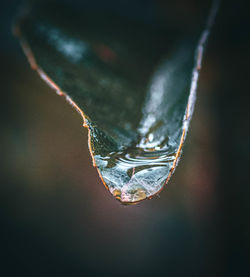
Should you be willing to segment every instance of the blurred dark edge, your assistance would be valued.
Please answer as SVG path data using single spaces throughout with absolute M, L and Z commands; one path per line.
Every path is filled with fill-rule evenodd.
M 213 62 L 213 87 L 212 113 L 215 117 L 218 131 L 217 143 L 218 155 L 218 163 L 220 171 L 217 187 L 217 204 L 213 215 L 213 224 L 206 226 L 207 230 L 202 229 L 210 240 L 217 244 L 210 258 L 206 260 L 206 256 L 199 257 L 199 251 L 187 251 L 186 246 L 187 241 L 192 240 L 184 231 L 177 234 L 172 246 L 174 258 L 165 260 L 163 255 L 172 256 L 166 254 L 167 245 L 163 235 L 166 227 L 162 226 L 162 234 L 157 247 L 152 248 L 154 259 L 151 264 L 128 264 L 124 258 L 124 264 L 119 264 L 120 272 L 117 271 L 117 265 L 113 265 L 114 271 L 110 271 L 113 261 L 106 267 L 102 264 L 103 268 L 96 266 L 93 259 L 91 266 L 88 262 L 89 253 L 85 252 L 84 261 L 72 249 L 65 251 L 51 234 L 43 233 L 42 227 L 36 227 L 20 221 L 10 211 L 9 207 L 15 205 L 15 195 L 20 194 L 16 186 L 11 183 L 10 172 L 5 172 L 4 166 L 7 162 L 6 149 L 10 145 L 7 141 L 2 141 L 1 170 L 1 208 L 0 212 L 1 232 L 1 262 L 0 272 L 1 276 L 50 276 L 99 276 L 105 274 L 119 276 L 124 273 L 133 276 L 152 274 L 160 276 L 179 276 L 184 274 L 188 276 L 249 276 L 250 225 L 249 227 L 250 205 L 249 197 L 250 193 L 249 163 L 250 141 L 249 76 L 250 39 L 249 32 L 249 7 L 245 1 L 223 1 L 208 46 L 204 61 L 204 68 Z M 12 126 L 18 127 L 19 110 L 10 86 L 17 76 L 24 76 L 29 69 L 28 65 L 16 40 L 10 32 L 11 21 L 19 3 L 13 0 L 1 3 L 1 31 L 2 37 L 0 45 L 1 71 L 1 130 L 11 130 Z M 135 242 L 134 247 L 131 251 L 131 257 L 142 255 Z M 96 241 L 95 251 L 109 254 L 111 250 L 107 248 L 101 251 Z M 111 251 L 117 251 L 117 256 L 123 257 L 122 248 L 115 248 Z M 179 241 L 178 252 L 174 254 L 176 241 Z M 19 70 L 25 62 L 25 73 Z M 120 238 L 118 234 L 114 239 L 114 243 Z M 186 230 L 187 234 L 192 234 L 192 230 Z M 20 130 L 13 130 L 17 135 Z M 179 224 L 180 229 L 186 225 Z M 96 233 L 102 230 L 91 230 Z M 181 271 L 182 266 L 186 271 Z M 49 210 L 44 214 L 49 214 Z

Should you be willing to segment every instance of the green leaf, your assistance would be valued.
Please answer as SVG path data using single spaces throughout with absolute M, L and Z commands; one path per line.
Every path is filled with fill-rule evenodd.
M 213 7 L 208 25 L 203 32 L 193 26 L 201 26 L 202 19 L 197 17 L 198 22 L 181 28 L 170 20 L 167 25 L 157 12 L 154 17 L 150 12 L 133 14 L 133 8 L 117 12 L 113 5 L 98 8 L 94 5 L 81 5 L 77 9 L 53 2 L 34 5 L 19 18 L 14 32 L 19 36 L 23 48 L 33 69 L 60 95 L 64 95 L 71 105 L 80 112 L 89 131 L 89 146 L 93 161 L 103 182 L 112 194 L 123 203 L 135 203 L 159 193 L 174 171 L 178 163 L 191 118 L 195 101 L 196 89 L 204 47 L 215 11 Z M 195 31 L 190 32 L 191 26 Z

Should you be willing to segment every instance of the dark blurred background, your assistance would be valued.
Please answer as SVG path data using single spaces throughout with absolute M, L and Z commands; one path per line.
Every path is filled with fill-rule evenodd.
M 241 1 L 224 1 L 221 6 L 208 45 L 200 78 L 196 108 L 182 158 L 174 176 L 159 197 L 133 206 L 123 206 L 105 189 L 93 167 L 87 145 L 87 131 L 82 126 L 82 119 L 63 98 L 58 96 L 31 70 L 16 38 L 12 37 L 11 28 L 12 21 L 20 1 L 14 0 L 1 2 L 0 17 L 1 41 L 0 45 L 1 75 L 1 141 L 0 230 L 1 276 L 184 276 L 249 276 L 250 217 L 250 177 L 249 168 L 250 140 L 249 71 L 250 43 L 249 26 L 249 7 Z M 194 9 L 198 1 L 169 1 L 183 8 L 183 16 L 186 9 Z M 148 1 L 138 1 L 138 12 L 142 12 Z

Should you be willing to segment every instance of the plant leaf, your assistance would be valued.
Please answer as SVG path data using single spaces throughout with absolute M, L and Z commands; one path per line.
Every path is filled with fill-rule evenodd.
M 185 32 L 170 22 L 167 27 L 165 23 L 146 17 L 133 17 L 130 13 L 120 14 L 114 9 L 98 10 L 94 5 L 76 9 L 53 2 L 33 5 L 20 19 L 15 29 L 31 65 L 47 83 L 68 100 L 80 113 L 84 120 L 84 126 L 89 128 L 89 146 L 93 161 L 103 182 L 113 195 L 123 203 L 135 203 L 159 193 L 176 168 L 189 125 L 195 100 L 195 94 L 204 46 L 208 36 L 209 26 L 205 29 L 199 41 L 199 32 Z

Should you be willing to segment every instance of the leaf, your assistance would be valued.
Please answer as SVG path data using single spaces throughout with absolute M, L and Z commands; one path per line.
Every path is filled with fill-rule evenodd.
M 199 40 L 200 30 L 191 32 L 187 29 L 181 29 L 170 20 L 167 24 L 149 12 L 133 14 L 133 7 L 122 12 L 117 12 L 115 4 L 100 7 L 93 4 L 82 4 L 75 10 L 71 4 L 67 6 L 52 1 L 34 5 L 19 20 L 15 30 L 31 65 L 48 84 L 60 95 L 64 95 L 69 103 L 83 116 L 85 126 L 89 131 L 89 147 L 93 161 L 103 182 L 112 194 L 123 203 L 135 203 L 158 194 L 174 172 L 180 157 L 194 107 L 196 89 L 204 47 L 215 10 L 210 14 L 209 24 Z M 154 7 L 157 2 L 151 2 Z

